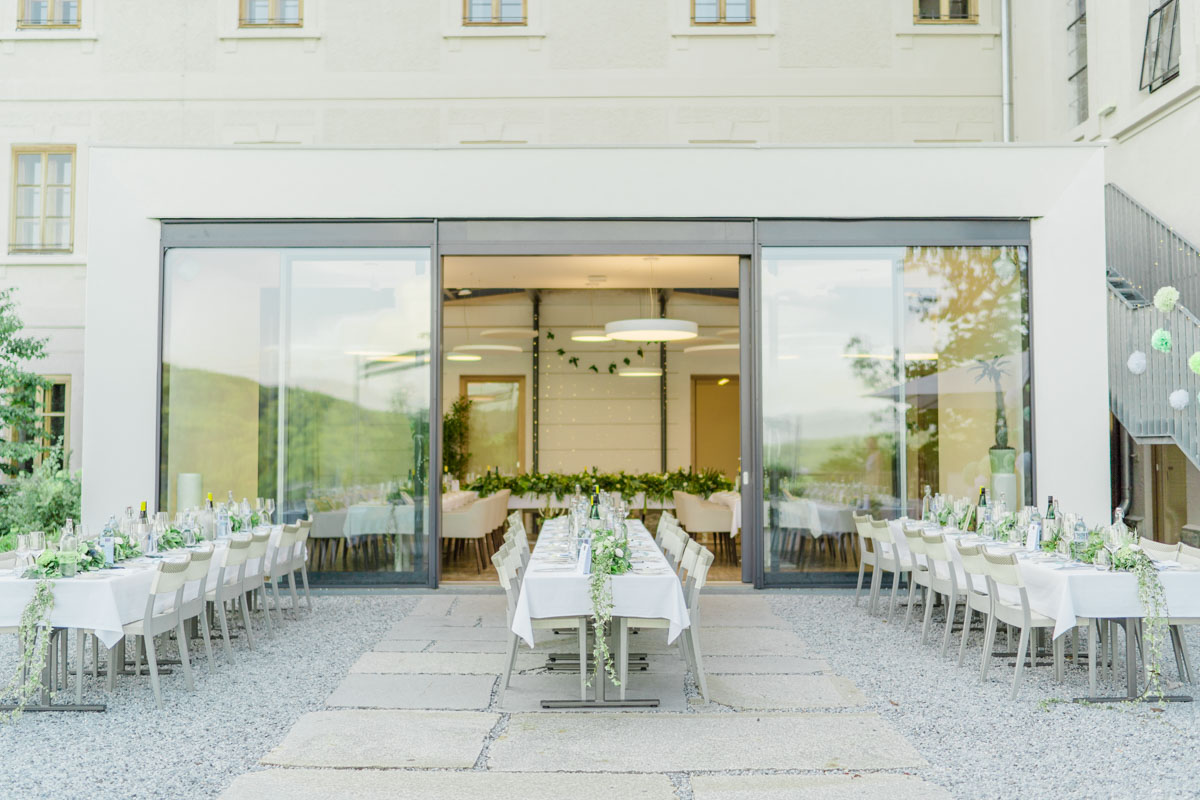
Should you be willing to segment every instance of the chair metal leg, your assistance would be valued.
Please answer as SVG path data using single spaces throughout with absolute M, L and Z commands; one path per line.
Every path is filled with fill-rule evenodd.
M 148 633 L 140 638 L 145 642 L 147 659 L 150 671 L 150 679 L 157 706 L 159 710 L 163 710 L 161 691 L 157 663 L 156 653 L 153 635 Z
M 1010 700 L 1016 700 L 1024 667 L 1025 654 L 1030 644 L 1030 630 L 1022 627 L 1017 648 L 1017 656 L 1014 675 L 1013 684 Z
M 233 654 L 227 620 L 225 605 L 225 601 L 219 598 L 216 602 L 216 606 L 218 613 L 218 618 L 223 635 L 224 647 L 229 662 L 233 664 Z
M 949 596 L 946 620 L 940 657 L 945 658 L 948 648 L 951 636 L 953 624 L 957 608 L 957 597 L 953 596 Z
M 254 649 L 253 638 L 246 600 L 246 596 L 242 593 L 236 601 L 239 607 L 246 633 L 247 646 L 250 651 Z
M 987 614 L 986 626 L 987 630 L 985 635 L 980 676 L 981 682 L 986 680 L 990 665 L 992 651 L 994 644 L 997 627 L 997 621 L 994 614 Z
M 210 670 L 214 668 L 214 661 L 210 638 L 210 631 L 208 621 L 208 616 L 205 609 L 202 609 L 198 617 L 207 659 L 208 666 Z
M 910 624 L 914 602 L 916 585 L 914 578 L 915 572 L 909 574 L 908 598 L 906 614 L 905 615 L 905 623 L 906 628 Z
M 84 645 L 85 633 L 81 630 L 76 629 L 76 705 L 82 705 L 82 681 L 84 669 L 84 658 L 85 650 Z
M 893 577 L 893 581 L 887 618 L 887 622 L 890 624 L 892 620 L 896 604 L 897 593 L 900 580 L 900 571 L 892 572 Z
M 580 617 L 576 620 L 578 624 L 579 652 L 580 694 L 581 701 L 587 701 L 587 639 L 588 617 Z M 608 680 L 606 675 L 600 674 L 596 680 Z M 598 667 L 599 672 L 603 673 L 602 669 Z M 597 687 L 597 692 L 600 692 L 600 687 Z
M 859 564 L 857 582 L 854 599 L 854 605 L 858 605 L 862 588 L 864 577 L 866 563 L 864 558 Z
M 956 666 L 961 667 L 964 661 L 967 642 L 969 632 L 975 609 L 971 608 L 969 598 L 964 608 L 964 619 L 961 638 L 959 654 Z
M 508 642 L 506 650 L 505 663 L 505 670 L 503 688 L 508 689 L 510 684 L 512 671 L 515 665 L 516 651 L 518 646 L 517 635 L 510 631 L 508 635 Z
M 927 636 L 932 616 L 933 604 L 933 592 L 932 587 L 926 586 L 924 616 L 921 637 L 921 644 L 924 645 L 927 643 Z
M 188 638 L 184 629 L 183 621 L 179 620 L 177 627 L 177 640 L 181 664 L 183 671 L 187 690 L 193 692 L 195 688 L 190 662 L 188 647 Z
M 619 696 L 622 701 L 626 698 L 626 688 L 628 672 L 628 623 L 626 618 L 623 617 L 618 620 L 618 645 L 620 660 L 620 667 L 618 675 L 620 684 L 619 689 Z
M 312 603 L 307 572 L 307 568 L 306 564 L 301 564 L 300 570 L 305 598 L 306 604 L 309 611 L 312 612 Z
M 1098 631 L 1100 624 L 1100 620 L 1092 620 L 1088 627 L 1089 682 L 1089 696 L 1097 696 L 1097 641 Z

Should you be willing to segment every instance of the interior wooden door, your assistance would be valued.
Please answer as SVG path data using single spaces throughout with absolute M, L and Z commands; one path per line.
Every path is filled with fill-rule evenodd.
M 1182 528 L 1187 521 L 1186 459 L 1181 450 L 1173 445 L 1157 445 L 1153 447 L 1155 510 L 1154 539 L 1173 545 L 1179 541 Z
M 739 377 L 715 375 L 710 376 L 692 375 L 692 467 L 697 470 L 715 469 L 731 479 L 738 475 L 740 452 Z

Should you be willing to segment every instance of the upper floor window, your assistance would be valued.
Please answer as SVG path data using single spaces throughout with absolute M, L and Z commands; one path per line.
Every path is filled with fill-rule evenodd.
M 1070 22 L 1067 27 L 1068 39 L 1068 93 L 1072 125 L 1079 125 L 1089 117 L 1088 96 L 1088 69 L 1086 0 L 1067 0 Z
M 914 22 L 930 24 L 943 23 L 978 23 L 978 17 L 977 0 L 914 0 Z
M 1159 5 L 1149 15 L 1145 39 L 1140 88 L 1153 92 L 1174 78 L 1179 74 L 1179 33 L 1178 6 L 1177 0 L 1167 0 Z
M 463 25 L 527 25 L 527 20 L 526 0 L 464 0 Z
M 748 25 L 754 23 L 754 0 L 691 0 L 691 21 L 693 25 Z
M 24 28 L 80 28 L 80 5 L 83 0 L 20 0 L 18 26 Z
M 239 27 L 300 27 L 303 23 L 302 0 L 240 0 L 240 8 Z
M 10 246 L 10 252 L 70 252 L 73 248 L 73 191 L 75 147 L 70 146 L 13 147 L 14 176 Z

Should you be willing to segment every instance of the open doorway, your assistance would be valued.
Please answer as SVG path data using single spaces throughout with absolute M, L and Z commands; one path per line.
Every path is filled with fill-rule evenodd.
M 442 400 L 444 439 L 442 581 L 495 581 L 488 556 L 506 514 L 521 512 L 532 537 L 545 517 L 560 514 L 576 483 L 623 489 L 635 515 L 653 531 L 663 510 L 678 515 L 676 490 L 707 502 L 722 490 L 726 521 L 718 526 L 704 519 L 692 533 L 719 555 L 709 579 L 741 581 L 740 504 L 735 501 L 739 470 L 739 259 L 736 255 L 597 255 L 450 255 L 443 257 Z M 612 334 L 613 323 L 640 321 L 649 330 L 623 338 Z M 500 492 L 508 492 L 502 511 L 478 509 Z M 654 329 L 676 325 L 669 339 Z M 697 431 L 696 412 L 708 419 Z

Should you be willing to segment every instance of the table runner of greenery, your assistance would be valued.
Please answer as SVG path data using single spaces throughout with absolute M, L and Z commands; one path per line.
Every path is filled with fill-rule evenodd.
M 641 493 L 646 501 L 662 501 L 670 499 L 673 491 L 682 491 L 706 498 L 714 492 L 733 489 L 733 481 L 715 470 L 695 471 L 681 468 L 673 472 L 633 474 L 622 471 L 615 473 L 602 473 L 595 469 L 578 473 L 532 473 L 509 476 L 489 473 L 469 483 L 466 487 L 483 497 L 508 488 L 514 495 L 539 495 L 559 499 L 571 496 L 577 485 L 587 494 L 594 486 L 605 492 L 618 492 L 627 502 Z

